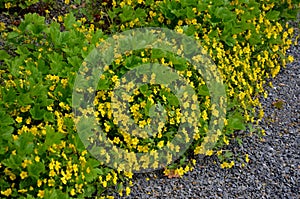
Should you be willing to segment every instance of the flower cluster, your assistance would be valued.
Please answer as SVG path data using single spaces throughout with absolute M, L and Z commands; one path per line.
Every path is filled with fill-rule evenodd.
M 19 26 L 13 26 L 0 22 L 0 32 L 3 43 L 0 52 L 0 117 L 1 123 L 0 134 L 0 198 L 34 198 L 87 197 L 112 198 L 105 193 L 114 186 L 121 196 L 130 194 L 132 172 L 125 171 L 126 164 L 117 164 L 118 170 L 105 166 L 113 159 L 104 151 L 100 151 L 104 161 L 100 162 L 88 152 L 98 149 L 93 146 L 104 138 L 100 135 L 95 139 L 89 138 L 90 147 L 86 148 L 78 134 L 75 125 L 77 121 L 71 107 L 77 103 L 76 99 L 72 102 L 73 86 L 78 69 L 83 65 L 84 73 L 88 73 L 90 63 L 83 61 L 95 47 L 103 46 L 108 34 L 139 27 L 165 27 L 194 38 L 203 46 L 203 52 L 211 57 L 220 72 L 225 85 L 228 103 L 227 115 L 224 121 L 225 128 L 218 131 L 216 135 L 208 139 L 210 119 L 220 114 L 216 104 L 212 102 L 208 86 L 203 75 L 188 61 L 180 59 L 184 49 L 175 45 L 177 56 L 154 49 L 143 49 L 114 55 L 114 62 L 104 66 L 97 88 L 88 88 L 86 92 L 95 93 L 94 111 L 81 109 L 82 116 L 93 114 L 99 123 L 110 143 L 128 152 L 127 160 L 136 168 L 152 168 L 165 167 L 164 174 L 169 177 L 179 177 L 192 170 L 195 162 L 192 156 L 199 153 L 209 156 L 216 154 L 220 158 L 222 168 L 230 168 L 235 165 L 231 151 L 221 150 L 224 145 L 230 144 L 236 130 L 245 130 L 249 123 L 259 122 L 264 113 L 259 100 L 260 95 L 268 96 L 264 86 L 268 79 L 276 76 L 282 67 L 293 61 L 293 57 L 286 55 L 286 51 L 293 43 L 291 39 L 295 31 L 283 19 L 294 15 L 294 8 L 299 7 L 296 0 L 208 1 L 171 1 L 113 0 L 111 5 L 105 1 L 101 6 L 99 20 L 91 20 L 82 16 L 76 17 L 71 13 L 51 19 L 47 25 L 44 17 L 33 14 L 27 14 Z M 194 103 L 182 104 L 183 107 L 190 107 L 191 111 L 186 113 L 181 110 L 180 99 L 167 87 L 155 82 L 159 77 L 154 74 L 144 74 L 140 80 L 146 84 L 134 89 L 134 84 L 121 76 L 139 65 L 147 63 L 159 63 L 162 67 L 174 69 L 196 92 L 192 97 Z M 164 158 L 168 164 L 172 162 L 174 153 L 182 150 L 181 145 L 172 143 L 181 124 L 184 124 L 180 136 L 182 144 L 191 142 L 190 148 L 172 165 L 159 165 L 160 158 Z M 125 91 L 119 96 L 123 99 L 122 103 L 114 104 L 114 88 L 121 88 Z M 9 10 L 17 5 L 16 1 L 5 0 L 5 9 Z M 165 148 L 172 152 L 163 157 L 158 157 L 157 150 Z M 207 151 L 203 147 L 203 143 L 209 143 L 217 140 L 217 145 Z M 133 153 L 150 153 L 140 157 L 140 164 L 136 164 L 137 160 Z M 251 161 L 251 157 L 245 153 L 243 164 Z M 192 61 L 202 63 L 201 57 L 193 56 Z M 158 109 L 160 114 L 160 121 L 154 120 Z M 184 121 L 185 114 L 189 114 L 192 119 Z M 36 1 L 24 1 L 29 6 Z M 75 2 L 66 0 L 66 6 Z M 191 137 L 187 132 L 193 128 Z M 199 114 L 194 111 L 199 106 Z M 137 127 L 137 131 L 129 131 Z M 78 93 L 84 92 L 79 89 Z

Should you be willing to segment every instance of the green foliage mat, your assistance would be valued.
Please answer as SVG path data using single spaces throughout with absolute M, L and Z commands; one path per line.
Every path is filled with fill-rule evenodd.
M 180 114 L 178 100 L 174 94 L 164 87 L 157 85 L 143 86 L 134 92 L 130 103 L 132 118 L 141 128 L 149 124 L 149 115 L 154 114 L 151 108 L 156 102 L 165 108 L 169 119 L 165 128 L 147 139 L 141 139 L 119 130 L 114 122 L 110 102 L 114 85 L 119 83 L 123 74 L 142 63 L 159 63 L 174 69 L 193 87 L 197 95 L 201 112 L 199 116 L 199 132 L 194 134 L 193 142 L 188 151 L 177 161 L 165 167 L 164 174 L 170 177 L 179 177 L 191 170 L 196 161 L 192 157 L 197 154 L 218 155 L 222 168 L 232 168 L 235 160 L 231 152 L 221 150 L 233 140 L 240 141 L 240 137 L 235 136 L 236 131 L 249 129 L 256 132 L 252 124 L 258 123 L 263 116 L 263 109 L 259 101 L 259 96 L 268 94 L 263 88 L 268 78 L 275 77 L 285 64 L 294 60 L 292 56 L 286 56 L 286 52 L 292 44 L 293 30 L 286 21 L 295 18 L 299 7 L 296 0 L 281 1 L 275 0 L 233 0 L 199 1 L 193 0 L 171 1 L 137 0 L 114 1 L 105 1 L 100 5 L 92 1 L 83 2 L 79 1 L 64 3 L 73 5 L 70 13 L 53 19 L 49 24 L 45 22 L 45 18 L 35 13 L 26 15 L 18 26 L 0 22 L 1 41 L 4 41 L 0 51 L 0 163 L 0 178 L 1 198 L 77 198 L 94 197 L 105 198 L 108 190 L 118 191 L 121 195 L 130 193 L 132 173 L 108 167 L 94 158 L 84 146 L 76 131 L 72 109 L 72 97 L 74 82 L 79 68 L 85 64 L 84 60 L 94 48 L 103 45 L 103 41 L 115 33 L 141 27 L 164 27 L 196 39 L 212 59 L 220 72 L 226 86 L 227 102 L 227 113 L 224 127 L 220 133 L 218 141 L 212 150 L 202 151 L 200 146 L 205 139 L 210 118 L 215 114 L 215 105 L 211 103 L 209 90 L 204 80 L 189 63 L 177 56 L 156 50 L 145 49 L 114 55 L 115 61 L 110 65 L 105 67 L 98 84 L 95 101 L 96 110 L 95 114 L 110 141 L 121 148 L 134 152 L 149 152 L 167 145 L 172 140 L 180 122 Z M 1 9 L 8 11 L 16 6 L 26 8 L 37 1 L 6 0 L 0 4 Z M 238 161 L 249 162 L 248 154 L 240 154 L 246 158 Z M 173 146 L 176 151 L 179 146 Z

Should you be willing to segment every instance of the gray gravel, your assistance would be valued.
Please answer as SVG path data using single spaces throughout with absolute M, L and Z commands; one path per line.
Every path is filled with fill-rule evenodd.
M 126 198 L 215 198 L 276 198 L 291 199 L 300 198 L 300 91 L 300 46 L 293 46 L 288 53 L 295 57 L 295 61 L 280 72 L 278 76 L 272 81 L 274 88 L 265 88 L 270 91 L 268 98 L 261 101 L 265 109 L 265 117 L 261 123 L 262 128 L 266 130 L 266 135 L 262 138 L 257 135 L 244 137 L 242 146 L 235 144 L 230 145 L 232 151 L 237 154 L 249 154 L 250 161 L 243 169 L 238 163 L 233 169 L 222 169 L 214 162 L 218 162 L 217 158 L 213 156 L 199 159 L 194 171 L 188 173 L 180 179 L 176 178 L 168 179 L 158 172 L 147 174 L 135 174 L 133 181 L 134 185 L 131 189 L 131 194 Z M 283 100 L 283 106 L 280 110 L 276 108 L 271 104 L 277 100 Z M 151 178 L 146 181 L 146 177 Z

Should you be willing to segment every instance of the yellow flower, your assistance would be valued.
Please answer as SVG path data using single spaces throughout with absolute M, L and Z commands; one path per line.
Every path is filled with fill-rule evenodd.
M 32 161 L 30 160 L 25 159 L 22 164 L 22 167 L 25 168 L 28 166 L 26 165 L 32 164 Z
M 131 191 L 129 187 L 126 187 L 126 195 L 128 196 L 129 195 Z
M 220 168 L 227 168 L 229 164 L 227 162 L 223 162 L 220 166 L 222 167 Z
M 182 176 L 184 175 L 184 170 L 181 166 L 179 169 L 178 167 L 175 171 L 175 174 L 179 174 L 177 175 Z
M 18 135 L 12 135 L 14 141 L 18 139 L 19 138 Z
M 38 179 L 37 184 L 38 187 L 41 187 L 42 185 L 43 180 L 42 182 L 42 180 Z
M 206 110 L 204 110 L 201 115 L 204 120 L 207 120 L 208 118 L 208 116 Z
M 289 62 L 293 62 L 294 61 L 294 57 L 290 55 L 289 54 L 288 59 Z
M 102 184 L 104 188 L 107 187 L 107 181 L 103 181 Z
M 183 33 L 183 29 L 182 28 L 178 28 L 176 31 L 181 34 Z
M 27 191 L 27 189 L 21 189 L 17 191 L 20 193 L 26 193 Z
M 23 119 L 23 118 L 18 116 L 15 120 L 18 122 L 16 123 L 21 123 Z
M 217 155 L 221 155 L 223 151 L 222 150 L 218 150 L 220 151 L 217 151 Z
M 50 186 L 50 187 L 55 185 L 55 180 L 53 179 L 48 179 L 48 186 Z
M 22 171 L 20 175 L 21 179 L 25 179 L 28 175 L 28 173 L 24 171 Z
M 247 153 L 245 156 L 245 160 L 248 164 L 249 160 L 249 155 Z
M 151 18 L 156 16 L 156 13 L 152 11 L 149 11 L 149 15 Z
M 289 28 L 288 31 L 289 34 L 292 35 L 294 31 L 294 29 L 293 28 Z
M 16 175 L 12 173 L 10 173 L 9 176 L 11 180 L 15 180 L 16 179 Z
M 160 141 L 157 145 L 158 148 L 162 148 L 164 145 L 164 141 L 162 141 L 164 140 Z
M 187 164 L 184 170 L 186 172 L 190 171 L 190 168 Z
M 71 188 L 70 195 L 73 196 L 76 194 L 74 187 L 72 190 Z
M 223 138 L 224 143 L 227 145 L 229 145 L 229 141 L 225 135 Z
M 187 75 L 186 73 L 187 77 L 191 77 L 192 75 L 192 71 L 187 71 Z
M 43 190 L 39 190 L 37 196 L 40 198 L 44 198 L 44 191 Z
M 64 21 L 63 20 L 62 16 L 58 16 L 58 21 L 60 22 Z
M 9 2 L 7 3 L 5 3 L 5 8 L 8 9 L 13 5 Z
M 6 26 L 5 28 L 5 23 L 1 22 L 0 23 L 0 31 L 1 31 L 5 30 Z
M 65 0 L 65 4 L 67 4 L 67 6 L 70 2 L 70 0 Z
M 206 153 L 207 156 L 212 156 L 214 152 L 213 150 L 208 150 Z
M 12 191 L 12 189 L 10 188 L 6 189 L 8 190 L 2 191 L 1 190 L 1 194 L 7 196 L 7 197 L 11 195 Z
M 235 163 L 233 162 L 235 161 L 231 161 L 229 165 L 229 168 L 233 167 Z

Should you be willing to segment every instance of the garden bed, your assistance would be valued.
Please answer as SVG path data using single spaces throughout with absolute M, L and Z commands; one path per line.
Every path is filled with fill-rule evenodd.
M 278 195 L 294 197 L 297 192 L 297 179 L 300 173 L 295 159 L 299 158 L 296 133 L 299 128 L 299 104 L 293 104 L 299 95 L 298 73 L 299 51 L 297 44 L 299 32 L 299 21 L 296 17 L 299 6 L 296 1 L 200 1 L 101 1 L 44 1 L 40 3 L 32 1 L 6 1 L 1 7 L 0 31 L 1 35 L 0 66 L 0 117 L 1 121 L 0 156 L 0 179 L 1 197 L 14 198 L 76 198 L 124 196 L 141 198 L 166 197 L 180 198 L 187 197 L 207 197 L 210 189 L 218 197 L 255 197 L 265 194 L 268 198 Z M 199 44 L 214 63 L 220 76 L 215 78 L 218 85 L 220 79 L 226 90 L 226 117 L 221 119 L 224 125 L 212 140 L 208 130 L 213 122 L 213 118 L 221 115 L 223 107 L 213 103 L 213 92 L 207 78 L 194 65 L 178 56 L 189 54 L 185 47 L 181 47 L 172 53 L 149 48 L 127 51 L 113 56 L 113 62 L 102 67 L 103 73 L 95 90 L 95 115 L 110 142 L 127 152 L 152 154 L 165 147 L 175 155 L 184 144 L 189 143 L 188 147 L 175 162 L 160 165 L 163 169 L 156 172 L 135 175 L 132 181 L 133 172 L 120 163 L 116 167 L 106 164 L 114 159 L 113 155 L 100 160 L 95 157 L 93 143 L 101 142 L 100 133 L 95 140 L 88 139 L 92 145 L 88 147 L 79 132 L 78 120 L 90 114 L 83 109 L 77 109 L 74 94 L 80 96 L 82 92 L 75 89 L 77 78 L 93 72 L 89 65 L 95 48 L 99 49 L 111 38 L 118 40 L 118 33 L 141 28 L 160 27 L 170 30 L 180 38 L 193 38 L 195 45 Z M 194 89 L 199 109 L 196 126 L 192 123 L 187 128 L 196 128 L 186 139 L 186 143 L 171 144 L 182 122 L 180 118 L 183 113 L 178 97 L 163 86 L 151 83 L 136 90 L 130 102 L 132 119 L 142 130 L 152 122 L 153 111 L 163 106 L 169 119 L 151 136 L 139 136 L 119 130 L 114 118 L 111 100 L 113 89 L 123 81 L 122 76 L 139 65 L 156 63 L 171 68 Z M 265 89 L 272 81 L 276 87 L 283 85 L 282 89 L 269 91 Z M 151 161 L 143 167 L 158 168 L 157 161 Z M 281 151 L 279 138 L 290 151 Z M 271 115 L 275 108 L 282 117 Z M 292 96 L 281 97 L 289 91 Z M 165 74 L 170 78 L 173 73 L 169 71 Z M 295 24 L 287 22 L 292 19 L 296 20 Z M 288 110 L 291 117 L 284 117 Z M 284 127 L 280 125 L 280 119 L 284 121 Z M 293 51 L 287 52 L 294 43 Z M 271 80 L 279 74 L 279 79 Z M 288 74 L 291 80 L 286 82 Z M 219 103 L 224 104 L 220 96 Z M 289 63 L 289 67 L 281 71 Z M 277 161 L 282 162 L 275 167 Z

